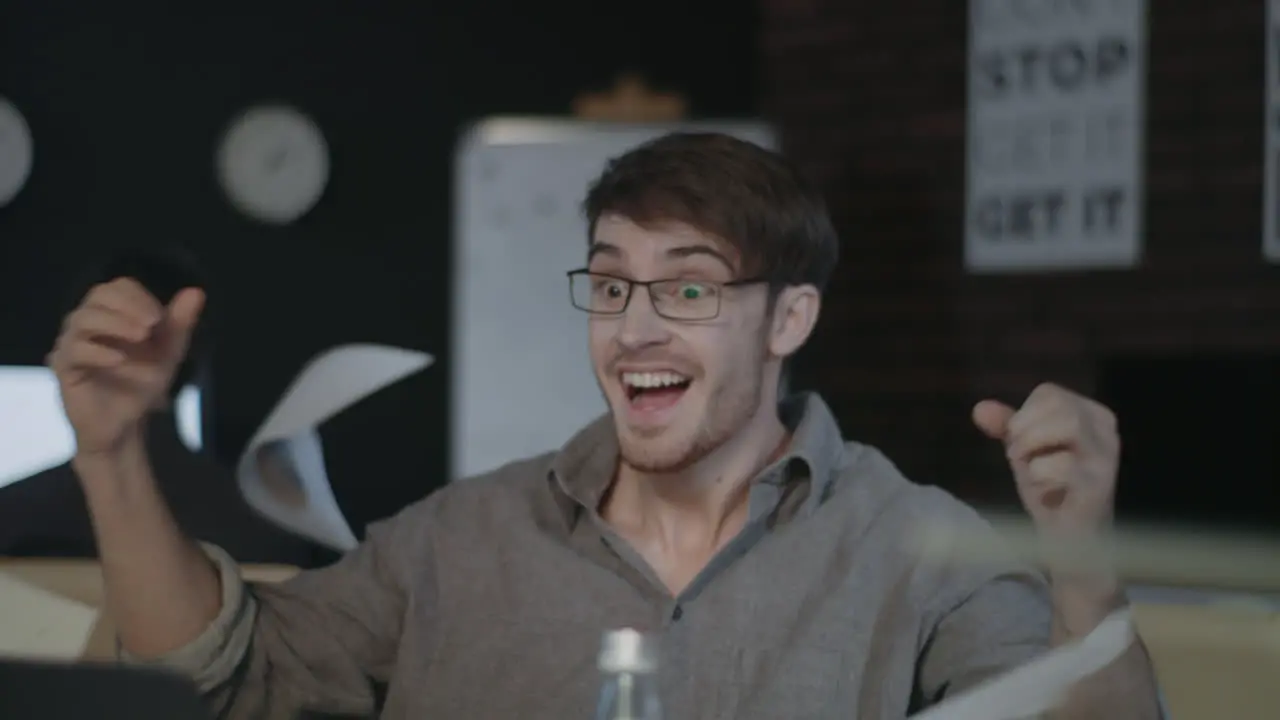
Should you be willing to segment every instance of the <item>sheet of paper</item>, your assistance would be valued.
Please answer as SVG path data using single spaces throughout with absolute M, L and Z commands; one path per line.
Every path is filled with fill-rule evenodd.
M 1134 640 L 1133 622 L 1127 609 L 1112 614 L 1088 635 L 1076 643 L 1060 647 L 985 683 L 912 717 L 911 720 L 1022 720 L 1035 717 L 1060 705 L 1066 694 L 1075 683 L 1112 662 L 1124 652 Z
M 239 485 L 247 503 L 266 518 L 291 531 L 343 552 L 356 546 L 357 540 L 336 502 L 325 467 L 319 425 L 360 400 L 430 365 L 434 359 L 428 354 L 395 347 L 367 344 L 341 346 L 324 352 L 307 364 L 248 444 L 238 463 L 237 474 Z
M 99 615 L 94 608 L 44 590 L 4 572 L 0 572 L 0 656 L 52 660 L 76 660 L 83 654 Z

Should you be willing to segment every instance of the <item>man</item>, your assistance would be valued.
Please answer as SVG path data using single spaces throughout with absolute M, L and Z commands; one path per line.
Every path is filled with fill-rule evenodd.
M 179 391 L 191 381 L 206 352 L 199 347 L 177 366 L 166 392 L 160 395 L 148 414 L 144 429 L 149 462 L 160 470 L 162 495 L 184 533 L 218 545 L 239 561 L 285 563 L 312 567 L 324 551 L 306 540 L 279 529 L 252 511 L 241 498 L 233 473 L 207 454 L 191 452 L 180 438 L 173 404 Z M 48 469 L 0 489 L 0 555 L 28 557 L 94 558 L 98 554 L 85 496 L 70 462 Z M 108 262 L 93 269 L 94 282 L 122 276 L 133 277 L 154 297 L 165 303 L 182 288 L 201 285 L 194 263 L 176 254 L 142 251 L 116 253 Z M 92 281 L 81 284 L 78 297 Z
M 187 671 L 227 717 L 286 717 L 302 708 L 363 715 L 373 712 L 384 683 L 383 718 L 589 717 L 597 690 L 595 659 L 601 631 L 630 625 L 661 634 L 661 694 L 670 718 L 900 718 L 1090 631 L 1123 601 L 1118 582 L 1101 569 L 1051 568 L 1048 584 L 1027 568 L 920 562 L 905 550 L 921 526 L 945 523 L 982 533 L 977 515 L 942 491 L 911 484 L 875 449 L 845 441 L 819 397 L 778 398 L 783 365 L 811 333 L 838 248 L 821 198 L 779 156 L 719 134 L 675 134 L 652 142 L 613 160 L 587 193 L 588 268 L 569 274 L 574 306 L 588 313 L 591 358 L 610 412 L 554 452 L 454 484 L 369 529 L 366 542 L 334 565 L 279 586 L 246 588 L 224 554 L 183 537 L 157 494 L 139 431 L 141 411 L 164 389 L 201 307 L 199 291 L 183 290 L 165 307 L 127 278 L 97 288 L 71 317 L 52 357 L 81 448 L 74 462 L 95 515 L 112 611 L 129 657 Z M 1020 410 L 987 400 L 973 411 L 979 428 L 1005 444 L 1023 502 L 1043 530 L 1084 543 L 1106 530 L 1118 457 L 1114 422 L 1106 408 L 1049 384 L 1034 391 Z M 1061 718 L 1148 718 L 1158 714 L 1152 669 L 1139 642 L 1114 663 L 1079 685 L 1060 712 Z

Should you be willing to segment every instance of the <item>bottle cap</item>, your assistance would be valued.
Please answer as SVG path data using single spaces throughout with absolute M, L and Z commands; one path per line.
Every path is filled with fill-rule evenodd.
M 651 673 L 657 669 L 657 651 L 655 638 L 629 628 L 604 632 L 598 663 L 599 670 L 606 673 Z

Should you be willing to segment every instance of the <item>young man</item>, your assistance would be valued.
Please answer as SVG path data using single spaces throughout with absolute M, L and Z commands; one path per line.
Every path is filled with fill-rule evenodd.
M 223 552 L 183 538 L 157 493 L 140 436 L 141 411 L 165 388 L 200 309 L 201 292 L 187 289 L 165 307 L 127 278 L 97 288 L 71 317 L 52 357 L 80 446 L 75 462 L 95 517 L 112 613 L 127 655 L 189 672 L 226 717 L 288 717 L 301 708 L 368 715 L 386 684 L 383 718 L 589 717 L 598 688 L 595 660 L 602 631 L 635 626 L 661 634 L 661 694 L 670 718 L 900 718 L 1088 632 L 1123 601 L 1117 581 L 1102 571 L 1054 570 L 1047 583 L 1027 568 L 920 562 L 906 550 L 921 526 L 942 522 L 982 533 L 978 515 L 939 490 L 911 484 L 875 449 L 846 441 L 818 396 L 777 397 L 783 365 L 811 334 L 837 253 L 836 237 L 821 200 L 778 155 L 720 135 L 676 134 L 649 143 L 611 162 L 584 202 L 590 228 L 586 269 L 569 274 L 574 305 L 587 313 L 594 372 L 611 411 L 559 449 L 450 486 L 369 529 L 366 543 L 334 565 L 279 586 L 246 588 Z M 1114 421 L 1105 407 L 1046 384 L 1018 410 L 988 400 L 974 409 L 978 427 L 1005 444 L 1024 504 L 1042 529 L 1083 542 L 1106 530 L 1118 455 Z M 1140 642 L 1078 687 L 1060 711 L 1060 717 L 1144 719 L 1158 714 L 1152 671 Z

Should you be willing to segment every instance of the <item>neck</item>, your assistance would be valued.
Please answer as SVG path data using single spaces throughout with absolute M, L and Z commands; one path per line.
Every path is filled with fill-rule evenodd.
M 784 450 L 789 433 L 778 417 L 776 397 L 764 398 L 754 417 L 737 434 L 693 465 L 674 473 L 646 473 L 621 463 L 612 489 L 606 502 L 608 516 L 652 536 L 667 547 L 712 550 L 737 533 L 744 523 L 751 480 Z

